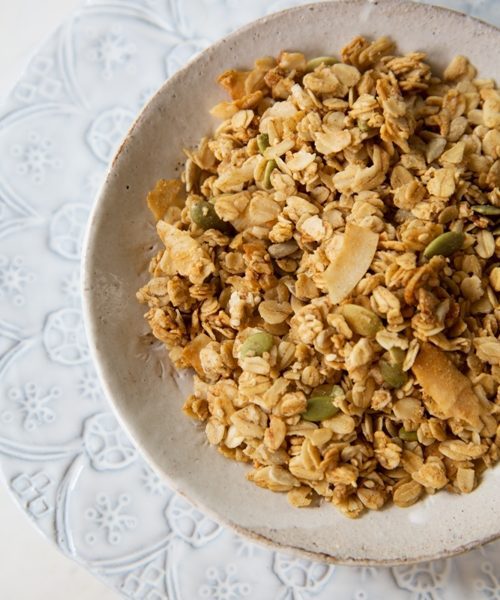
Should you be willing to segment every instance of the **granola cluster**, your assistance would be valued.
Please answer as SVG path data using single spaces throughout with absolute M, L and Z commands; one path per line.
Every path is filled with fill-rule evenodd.
M 500 94 L 492 80 L 478 79 L 474 67 L 461 55 L 452 60 L 441 78 L 433 74 L 421 51 L 398 57 L 388 37 L 371 42 L 359 36 L 341 50 L 341 61 L 326 56 L 309 60 L 296 51 L 259 59 L 250 71 L 228 70 L 218 78 L 231 97 L 213 108 L 212 114 L 223 120 L 211 138 L 202 138 L 196 150 L 188 150 L 182 180 L 160 180 L 147 197 L 163 247 L 150 264 L 151 280 L 137 293 L 140 302 L 149 305 L 146 317 L 154 336 L 166 344 L 176 368 L 194 368 L 194 393 L 185 402 L 184 412 L 204 423 L 207 440 L 228 458 L 251 463 L 248 479 L 271 491 L 286 492 L 294 507 L 309 506 L 323 497 L 349 517 L 357 517 L 366 509 L 378 510 L 391 500 L 403 508 L 440 489 L 461 493 L 472 492 L 484 470 L 498 462 L 500 441 L 500 354 L 499 325 L 500 259 Z

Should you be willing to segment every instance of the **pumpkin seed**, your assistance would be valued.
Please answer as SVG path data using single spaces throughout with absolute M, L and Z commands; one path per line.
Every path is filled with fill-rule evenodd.
M 392 347 L 389 351 L 389 353 L 391 357 L 391 363 L 394 364 L 402 365 L 405 359 L 406 355 L 406 353 L 400 348 L 396 347 Z
M 217 214 L 214 207 L 210 202 L 202 200 L 193 204 L 190 211 L 190 215 L 193 222 L 204 230 L 212 229 L 225 230 L 229 227 L 228 223 L 224 222 Z
M 295 240 L 292 239 L 286 242 L 282 242 L 274 244 L 272 244 L 268 247 L 268 251 L 271 256 L 276 259 L 284 258 L 294 253 L 299 248 Z
M 374 337 L 377 332 L 383 327 L 381 320 L 374 312 L 362 306 L 353 304 L 345 304 L 340 307 L 339 311 L 344 317 L 351 330 L 355 332 L 356 334 L 368 337 Z
M 261 331 L 251 335 L 242 343 L 240 350 L 240 357 L 244 357 L 251 353 L 254 356 L 262 356 L 266 352 L 268 352 L 272 349 L 274 341 L 272 335 L 266 332 Z
M 391 388 L 397 389 L 403 386 L 407 382 L 408 378 L 407 374 L 403 371 L 401 365 L 396 363 L 391 363 L 385 360 L 379 360 L 379 366 L 382 377 L 385 383 Z
M 496 236 L 500 236 L 500 227 L 496 227 L 498 228 L 495 228 L 492 232 L 493 235 Z
M 490 216 L 500 216 L 500 207 L 491 205 L 477 205 L 472 207 L 472 210 L 477 213 L 481 215 Z
M 263 133 L 258 135 L 256 139 L 258 148 L 261 154 L 263 154 L 265 150 L 269 147 L 269 138 L 268 134 Z
M 328 383 L 315 387 L 311 393 L 311 397 L 331 397 L 333 398 L 344 395 L 344 391 L 339 385 Z
M 331 418 L 340 411 L 333 403 L 334 398 L 330 396 L 314 396 L 309 399 L 307 403 L 307 410 L 301 415 L 304 420 L 316 422 L 325 420 Z
M 268 190 L 271 186 L 271 175 L 274 169 L 277 168 L 277 164 L 275 160 L 273 159 L 267 162 L 264 173 L 264 187 Z
M 370 128 L 366 120 L 360 119 L 358 117 L 357 121 L 357 125 L 359 129 L 362 133 L 368 132 Z
M 427 258 L 431 258 L 436 255 L 449 256 L 462 248 L 465 240 L 465 236 L 462 232 L 448 231 L 438 236 L 428 244 L 424 251 L 424 256 Z
M 321 65 L 329 66 L 337 63 L 339 61 L 335 58 L 330 56 L 323 56 L 317 57 L 312 59 L 307 62 L 306 67 L 306 72 L 308 73 L 313 71 Z
M 404 441 L 416 441 L 418 440 L 417 433 L 416 431 L 408 431 L 403 428 L 402 427 L 399 431 L 398 437 Z

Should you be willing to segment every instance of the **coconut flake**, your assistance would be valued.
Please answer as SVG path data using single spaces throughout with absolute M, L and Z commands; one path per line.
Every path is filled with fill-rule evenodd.
M 348 297 L 348 296 L 370 267 L 378 244 L 379 235 L 369 229 L 354 224 L 347 223 L 343 243 L 324 273 L 324 281 L 327 287 L 332 303 L 338 304 Z
M 426 406 L 430 413 L 442 419 L 454 418 L 467 422 L 475 431 L 480 431 L 484 427 L 480 417 L 484 410 L 479 399 L 474 392 L 471 381 L 462 373 L 458 369 L 443 351 L 426 342 L 422 346 L 412 367 L 413 372 L 424 393 L 430 398 L 426 402 Z

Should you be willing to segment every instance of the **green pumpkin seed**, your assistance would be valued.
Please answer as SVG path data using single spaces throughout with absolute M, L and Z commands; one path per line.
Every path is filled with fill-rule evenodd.
M 397 347 L 394 347 L 389 350 L 389 353 L 391 357 L 391 363 L 394 364 L 402 365 L 405 359 L 406 355 L 406 354 L 402 349 Z
M 407 374 L 402 370 L 401 365 L 397 364 L 391 363 L 385 360 L 379 360 L 379 366 L 382 377 L 385 383 L 391 388 L 397 389 L 403 386 L 407 382 L 408 378 Z
M 267 162 L 264 173 L 264 186 L 267 190 L 271 188 L 271 175 L 274 169 L 277 168 L 277 164 L 275 160 L 273 159 Z
M 313 396 L 308 400 L 306 411 L 301 415 L 304 420 L 315 422 L 326 420 L 336 415 L 340 410 L 333 403 L 334 398 L 330 396 Z
M 477 213 L 481 215 L 490 216 L 500 216 L 500 207 L 491 205 L 477 205 L 472 207 L 472 210 Z
M 204 230 L 213 229 L 224 230 L 228 228 L 228 223 L 224 222 L 217 214 L 213 205 L 207 201 L 200 201 L 193 204 L 190 211 L 190 215 L 193 222 Z
M 358 119 L 357 120 L 357 125 L 359 129 L 362 133 L 368 132 L 370 128 L 366 120 Z
M 383 326 L 379 317 L 372 311 L 362 306 L 353 304 L 345 304 L 340 307 L 339 311 L 345 319 L 351 330 L 355 332 L 356 334 L 368 337 L 373 337 Z
M 265 352 L 269 352 L 273 346 L 274 340 L 272 335 L 266 332 L 258 332 L 249 336 L 242 344 L 240 350 L 240 357 L 244 357 L 250 354 L 254 356 L 262 356 Z
M 258 148 L 261 154 L 263 154 L 265 150 L 269 147 L 269 138 L 268 134 L 263 133 L 258 135 L 256 139 Z
M 320 385 L 314 388 L 311 394 L 311 398 L 314 397 L 331 397 L 333 398 L 344 395 L 344 391 L 339 385 L 328 383 Z
M 416 431 L 407 431 L 403 428 L 402 427 L 399 431 L 398 437 L 402 440 L 405 441 L 416 441 L 418 440 L 417 433 Z
M 465 240 L 465 236 L 462 232 L 448 231 L 438 236 L 428 244 L 424 251 L 424 256 L 427 258 L 431 258 L 436 255 L 449 256 L 462 248 Z
M 322 64 L 326 66 L 330 66 L 337 63 L 339 61 L 335 58 L 330 56 L 323 56 L 317 57 L 312 59 L 307 62 L 306 67 L 306 72 L 308 73 L 313 71 Z

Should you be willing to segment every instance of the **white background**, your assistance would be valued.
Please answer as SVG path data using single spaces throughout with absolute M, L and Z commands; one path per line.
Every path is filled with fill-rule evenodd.
M 42 537 L 10 496 L 4 482 L 0 480 L 0 600 L 117 600 L 117 594 L 106 587 L 82 568 L 63 556 L 53 545 Z M 33 52 L 67 15 L 79 4 L 79 0 L 0 0 L 0 101 L 14 84 Z

